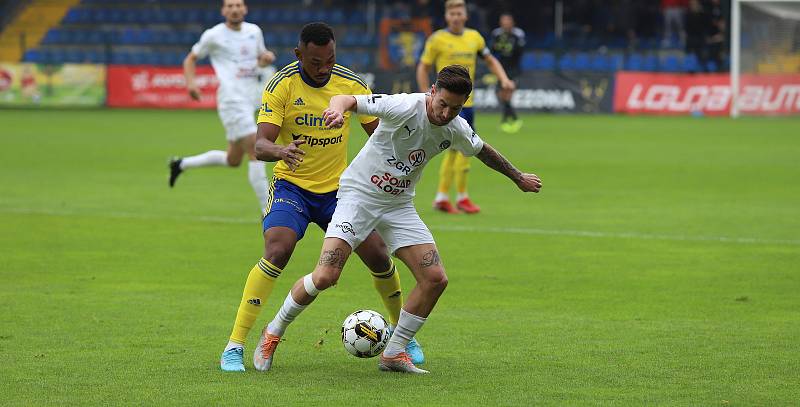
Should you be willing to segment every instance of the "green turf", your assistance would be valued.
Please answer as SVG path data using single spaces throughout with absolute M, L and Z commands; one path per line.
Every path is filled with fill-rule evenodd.
M 383 310 L 362 264 L 350 263 L 337 288 L 328 291 L 290 327 L 271 373 L 222 374 L 217 359 L 230 331 L 246 274 L 262 253 L 257 205 L 244 169 L 202 169 L 186 173 L 173 191 L 166 187 L 165 159 L 172 154 L 186 155 L 225 146 L 215 112 L 0 110 L 0 392 L 3 404 L 138 405 L 589 405 L 796 405 L 800 400 L 800 120 L 526 115 L 524 132 L 511 136 L 497 131 L 497 115 L 479 114 L 478 132 L 522 168 L 537 172 L 544 181 L 544 193 L 526 196 L 474 159 L 470 192 L 484 212 L 476 216 L 445 216 L 430 210 L 439 161 L 433 162 L 418 189 L 420 214 L 434 231 L 451 283 L 419 336 L 426 351 L 430 376 L 412 377 L 378 373 L 375 360 L 360 360 L 347 355 L 338 340 L 339 323 L 358 307 Z M 315 265 L 323 234 L 313 227 L 296 251 L 257 325 L 271 318 L 291 284 Z M 246 362 L 249 368 L 255 332 L 249 338 Z M 409 273 L 403 271 L 404 288 L 413 286 Z M 355 153 L 364 138 L 358 135 L 350 149 Z

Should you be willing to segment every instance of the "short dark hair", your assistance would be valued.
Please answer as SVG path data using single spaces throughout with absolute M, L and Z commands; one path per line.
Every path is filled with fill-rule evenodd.
M 472 92 L 472 81 L 470 77 L 469 72 L 464 66 L 458 65 L 450 65 L 445 67 L 437 74 L 436 83 L 435 85 L 437 89 L 446 89 L 451 92 L 462 95 L 467 96 Z
M 331 41 L 335 41 L 333 29 L 327 24 L 323 22 L 313 22 L 307 24 L 302 28 L 300 36 L 300 45 L 307 45 L 310 41 L 316 45 L 321 46 L 327 45 Z

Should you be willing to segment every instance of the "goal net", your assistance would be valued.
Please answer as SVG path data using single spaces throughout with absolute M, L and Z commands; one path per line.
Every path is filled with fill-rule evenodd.
M 736 117 L 743 115 L 800 115 L 800 0 L 733 0 L 731 18 L 731 84 L 733 98 L 731 108 L 731 116 Z

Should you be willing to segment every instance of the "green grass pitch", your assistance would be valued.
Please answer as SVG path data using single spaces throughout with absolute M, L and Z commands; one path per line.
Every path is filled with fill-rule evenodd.
M 376 360 L 360 360 L 345 353 L 339 340 L 339 325 L 347 314 L 362 307 L 384 312 L 364 266 L 353 258 L 336 288 L 327 291 L 289 328 L 270 373 L 253 371 L 250 355 L 258 332 L 249 335 L 245 374 L 222 374 L 217 361 L 231 328 L 246 275 L 262 253 L 259 212 L 244 169 L 198 169 L 184 174 L 173 191 L 166 188 L 166 158 L 173 154 L 188 155 L 225 146 L 221 125 L 213 111 L 3 110 L 0 114 L 0 389 L 2 404 L 23 405 L 528 405 L 798 405 L 800 394 L 800 120 L 529 115 L 522 132 L 511 136 L 497 131 L 498 115 L 479 114 L 478 133 L 523 169 L 538 173 L 545 183 L 542 194 L 522 194 L 506 179 L 473 160 L 471 194 L 484 211 L 478 216 L 437 214 L 430 207 L 438 170 L 438 159 L 429 166 L 418 189 L 417 207 L 435 235 L 450 279 L 449 287 L 419 335 L 432 375 L 414 377 L 378 373 Z M 271 318 L 294 280 L 313 269 L 323 235 L 314 225 L 299 246 L 256 325 Z M 352 136 L 351 153 L 355 153 L 365 140 L 359 131 Z M 407 291 L 414 280 L 405 268 L 401 279 Z

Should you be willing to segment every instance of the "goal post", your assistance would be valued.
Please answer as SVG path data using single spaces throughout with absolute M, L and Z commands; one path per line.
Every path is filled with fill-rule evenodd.
M 731 7 L 730 69 L 731 103 L 730 116 L 735 117 L 752 114 L 759 115 L 800 114 L 800 0 L 732 0 Z

